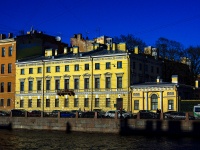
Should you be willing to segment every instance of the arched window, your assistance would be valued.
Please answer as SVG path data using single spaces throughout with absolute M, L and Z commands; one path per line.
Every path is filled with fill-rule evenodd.
M 156 94 L 153 94 L 151 97 L 151 110 L 156 110 L 158 107 L 158 98 Z

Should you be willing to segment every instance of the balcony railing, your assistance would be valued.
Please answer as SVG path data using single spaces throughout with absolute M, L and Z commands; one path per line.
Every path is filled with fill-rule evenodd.
M 61 95 L 59 96 L 63 95 L 61 96 L 67 95 L 74 96 L 75 95 L 74 90 L 70 89 L 61 89 L 57 90 L 57 95 Z

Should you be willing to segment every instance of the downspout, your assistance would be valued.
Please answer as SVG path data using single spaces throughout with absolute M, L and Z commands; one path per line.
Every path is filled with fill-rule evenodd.
M 92 64 L 91 67 L 92 65 L 91 71 L 92 69 L 91 76 L 91 112 L 93 108 L 93 58 L 91 58 L 91 62 Z

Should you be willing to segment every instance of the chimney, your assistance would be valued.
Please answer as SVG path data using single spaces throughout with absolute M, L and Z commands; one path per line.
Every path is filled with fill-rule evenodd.
M 134 49 L 134 54 L 138 54 L 139 53 L 139 49 L 138 46 L 135 46 Z
M 13 33 L 8 33 L 8 38 L 13 38 Z
M 59 50 L 55 49 L 55 56 L 59 55 L 57 53 L 57 51 Z
M 112 43 L 112 50 L 116 50 L 116 43 Z
M 172 75 L 172 83 L 178 83 L 178 75 Z
M 0 40 L 2 40 L 6 38 L 6 35 L 4 34 L 0 34 Z
M 64 54 L 68 53 L 67 52 L 67 47 L 64 47 Z

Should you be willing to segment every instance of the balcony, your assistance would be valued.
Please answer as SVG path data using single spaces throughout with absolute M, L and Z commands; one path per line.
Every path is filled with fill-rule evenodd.
M 70 89 L 60 89 L 58 90 L 57 91 L 57 95 L 63 96 L 66 95 L 74 96 L 75 95 L 74 90 Z

